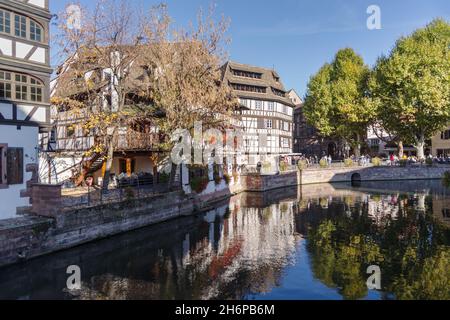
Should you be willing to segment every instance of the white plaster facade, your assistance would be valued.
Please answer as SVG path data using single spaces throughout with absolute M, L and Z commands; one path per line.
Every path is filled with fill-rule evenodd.
M 20 192 L 27 189 L 27 183 L 32 177 L 32 173 L 26 172 L 26 166 L 37 162 L 38 153 L 37 149 L 38 141 L 38 127 L 21 127 L 20 130 L 13 126 L 8 126 L 0 125 L 0 140 L 7 142 L 9 148 L 23 148 L 24 161 L 23 170 L 23 183 L 20 184 L 10 185 L 4 188 L 0 188 L 0 201 L 1 205 L 0 210 L 0 220 L 16 217 L 17 208 L 25 207 L 29 206 L 29 198 L 20 196 Z
M 37 182 L 38 174 L 37 170 L 39 159 L 39 133 L 46 130 L 50 117 L 49 104 L 49 79 L 52 72 L 49 63 L 49 23 L 51 16 L 49 9 L 49 0 L 1 0 L 0 5 L 0 11 L 2 24 L 0 30 L 0 168 L 0 220 L 12 218 L 30 206 L 31 184 Z

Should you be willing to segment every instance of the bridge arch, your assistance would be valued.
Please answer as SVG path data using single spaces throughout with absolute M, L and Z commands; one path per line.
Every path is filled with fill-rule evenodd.
M 351 182 L 353 187 L 354 186 L 359 187 L 361 185 L 362 177 L 361 179 L 361 174 L 359 173 L 353 173 L 351 177 Z

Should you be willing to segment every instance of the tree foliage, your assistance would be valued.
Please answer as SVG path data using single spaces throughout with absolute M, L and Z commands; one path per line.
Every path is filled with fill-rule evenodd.
M 416 31 L 411 35 L 398 40 L 390 55 L 381 57 L 376 64 L 370 84 L 373 100 L 377 106 L 377 116 L 385 129 L 399 136 L 402 141 L 414 144 L 418 149 L 418 156 L 424 158 L 424 143 L 436 133 L 446 127 L 450 121 L 450 26 L 446 21 L 437 19 L 424 28 Z
M 368 124 L 372 119 L 374 115 L 372 105 L 368 97 L 367 86 L 370 73 L 368 66 L 365 65 L 363 59 L 350 48 L 339 50 L 331 64 L 326 64 L 321 68 L 317 74 L 312 77 L 308 85 L 304 108 L 305 115 L 309 123 L 316 126 L 322 136 L 336 136 L 344 139 L 350 143 L 354 148 L 355 153 L 359 153 L 360 146 L 367 131 Z
M 106 161 L 106 170 L 104 178 L 104 189 L 107 185 L 120 130 L 141 124 L 152 127 L 152 133 L 158 133 L 156 149 L 169 151 L 170 147 L 170 135 L 177 129 L 191 129 L 195 121 L 202 121 L 204 126 L 220 126 L 230 116 L 233 104 L 228 86 L 221 84 L 221 66 L 226 56 L 225 46 L 227 42 L 225 38 L 228 22 L 223 18 L 216 23 L 212 10 L 206 15 L 199 11 L 197 23 L 191 23 L 189 28 L 182 28 L 174 25 L 165 5 L 157 5 L 146 11 L 123 0 L 106 1 L 98 0 L 94 11 L 83 10 L 81 29 L 70 28 L 70 16 L 61 15 L 59 39 L 63 55 L 69 57 L 60 68 L 54 96 L 52 102 L 61 111 L 69 111 L 74 118 L 79 117 L 86 132 L 94 136 L 94 145 L 84 156 L 89 157 L 93 154 L 104 154 Z M 155 160 L 162 161 L 164 157 L 154 156 Z

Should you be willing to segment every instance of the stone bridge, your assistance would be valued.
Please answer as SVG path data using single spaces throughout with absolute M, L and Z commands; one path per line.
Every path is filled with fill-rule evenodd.
M 241 177 L 241 183 L 242 191 L 253 191 L 262 192 L 279 188 L 284 188 L 290 186 L 319 184 L 326 183 L 351 182 L 374 181 L 390 181 L 413 180 L 425 180 L 442 179 L 445 172 L 450 171 L 450 166 L 435 166 L 431 167 L 425 166 L 387 167 L 388 166 L 380 167 L 369 166 L 367 167 L 353 167 L 310 169 L 288 172 L 277 175 L 270 175 L 248 174 Z
M 329 169 L 307 169 L 302 171 L 299 177 L 299 184 L 304 185 L 311 184 L 337 182 L 379 181 L 415 180 L 420 180 L 441 179 L 444 175 L 445 172 L 450 171 L 450 166 L 432 166 L 434 167 L 422 166 L 392 167 L 382 166 L 384 167 L 376 167 L 370 166 L 368 167 L 331 168 Z

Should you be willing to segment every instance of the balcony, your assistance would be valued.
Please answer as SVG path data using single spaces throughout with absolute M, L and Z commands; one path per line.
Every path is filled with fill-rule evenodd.
M 156 146 L 159 140 L 158 135 L 154 133 L 143 133 L 134 131 L 130 129 L 121 129 L 117 138 L 114 144 L 115 148 L 115 151 L 152 151 Z M 92 135 L 87 137 L 80 137 L 58 138 L 54 147 L 55 151 L 64 152 L 62 151 L 75 152 L 81 152 L 86 151 L 93 147 L 95 139 Z
M 158 142 L 159 142 L 159 138 L 157 134 L 153 133 L 143 133 L 139 132 L 129 129 L 119 132 L 117 140 L 115 143 L 115 151 L 152 151 L 155 147 Z

